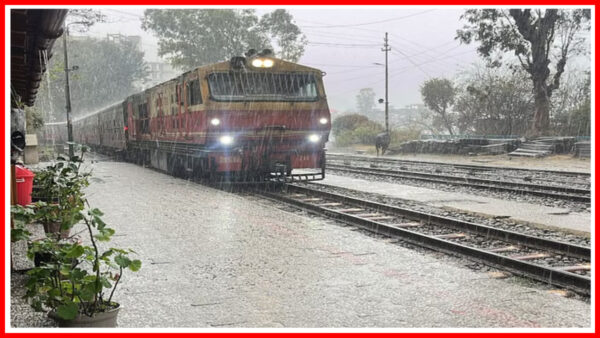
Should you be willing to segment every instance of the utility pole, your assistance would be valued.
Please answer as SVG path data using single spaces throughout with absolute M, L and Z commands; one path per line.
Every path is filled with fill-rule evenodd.
M 74 157 L 73 140 L 73 134 L 71 116 L 71 101 L 70 97 L 69 76 L 69 71 L 70 71 L 68 63 L 67 46 L 68 27 L 65 21 L 64 28 L 63 44 L 64 50 L 64 56 L 65 84 L 66 113 L 67 119 L 67 125 L 69 148 L 69 158 Z
M 381 50 L 385 52 L 385 123 L 386 133 L 390 134 L 389 133 L 388 102 L 388 52 L 392 49 L 389 47 L 388 40 L 388 32 L 385 33 L 384 44 L 384 48 Z

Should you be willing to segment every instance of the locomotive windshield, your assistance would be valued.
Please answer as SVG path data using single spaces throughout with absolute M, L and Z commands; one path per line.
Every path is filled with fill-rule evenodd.
M 281 73 L 259 72 L 251 72 L 227 73 L 209 73 L 208 80 L 209 86 L 212 98 L 218 101 L 314 101 L 318 99 L 316 81 L 314 74 L 308 73 Z

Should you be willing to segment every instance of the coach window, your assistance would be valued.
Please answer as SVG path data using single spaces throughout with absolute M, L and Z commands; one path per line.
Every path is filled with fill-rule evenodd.
M 188 104 L 190 105 L 194 105 L 201 104 L 202 102 L 199 79 L 189 81 L 186 86 L 187 88 L 187 92 Z
M 143 134 L 149 133 L 149 120 L 147 108 L 147 104 L 145 103 L 138 106 L 140 119 L 141 121 L 141 131 L 139 131 Z

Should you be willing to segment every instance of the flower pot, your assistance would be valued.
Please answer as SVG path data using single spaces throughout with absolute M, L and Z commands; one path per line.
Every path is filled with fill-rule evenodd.
M 69 320 L 65 320 L 58 317 L 54 311 L 48 312 L 48 317 L 56 321 L 59 327 L 117 327 L 117 317 L 118 313 L 121 308 L 119 304 L 116 308 L 111 309 L 104 312 L 94 313 L 94 315 L 90 317 L 90 316 L 79 314 L 75 319 Z
M 63 239 L 68 238 L 70 233 L 70 229 L 61 230 L 61 223 L 59 222 L 55 222 L 53 223 L 43 224 L 44 230 L 46 234 L 55 234 L 60 232 L 60 238 Z

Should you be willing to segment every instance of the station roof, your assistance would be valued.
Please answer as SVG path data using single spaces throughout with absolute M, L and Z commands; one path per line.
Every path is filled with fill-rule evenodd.
M 52 48 L 56 39 L 63 34 L 63 25 L 68 9 L 11 9 L 11 90 L 21 98 L 21 102 L 29 106 L 33 105 L 36 97 L 42 76 L 46 69 L 47 60 L 52 57 Z

